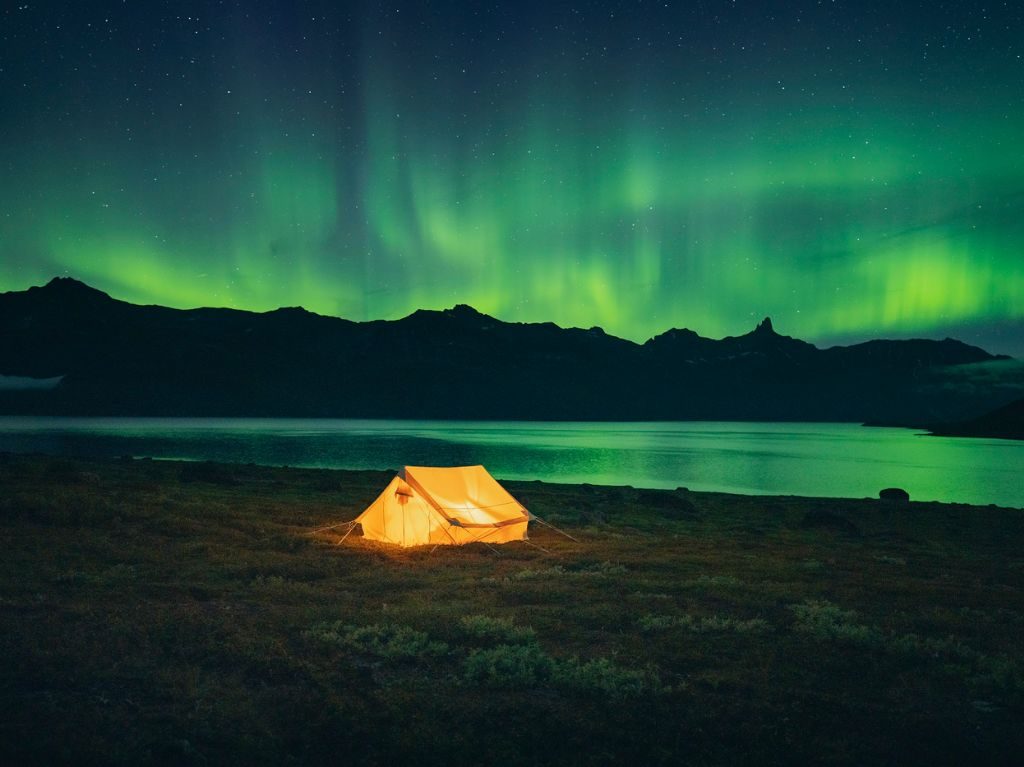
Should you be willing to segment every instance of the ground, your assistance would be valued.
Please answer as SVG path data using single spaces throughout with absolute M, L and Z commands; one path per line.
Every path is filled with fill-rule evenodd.
M 309 531 L 355 517 L 383 488 L 391 474 L 132 460 L 98 461 L 0 454 L 0 762 L 7 764 L 618 764 L 1012 764 L 1024 750 L 1024 511 L 871 500 L 802 499 L 518 482 L 504 483 L 531 510 L 578 541 L 533 522 L 528 544 L 400 549 L 351 536 L 339 546 L 340 530 Z

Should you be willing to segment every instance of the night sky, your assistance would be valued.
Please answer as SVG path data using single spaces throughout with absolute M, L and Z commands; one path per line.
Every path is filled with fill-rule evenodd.
M 414 310 L 466 303 L 503 319 L 592 327 L 640 341 L 670 327 L 688 327 L 713 337 L 746 332 L 768 314 L 779 331 L 822 344 L 886 337 L 951 335 L 995 351 L 1024 355 L 1024 8 L 1019 2 L 555 2 L 350 4 L 327 2 L 15 2 L 0 11 L 0 290 L 22 289 L 60 275 L 74 276 L 127 301 L 186 307 L 216 305 L 261 310 L 293 305 L 353 319 L 398 318 Z

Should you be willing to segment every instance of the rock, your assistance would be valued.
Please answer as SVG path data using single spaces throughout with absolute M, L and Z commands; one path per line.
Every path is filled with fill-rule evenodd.
M 879 491 L 879 497 L 881 500 L 898 502 L 909 502 L 910 498 L 909 493 L 905 490 L 901 488 L 887 488 Z

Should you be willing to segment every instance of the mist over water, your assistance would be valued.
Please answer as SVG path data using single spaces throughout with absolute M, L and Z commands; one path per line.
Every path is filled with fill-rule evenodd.
M 659 488 L 687 487 L 693 490 L 830 497 L 876 497 L 879 489 L 896 485 L 909 491 L 912 499 L 1024 507 L 1024 442 L 926 436 L 909 429 L 868 428 L 853 424 L 711 422 L 647 423 L 386 421 L 354 420 L 96 418 L 0 417 L 0 451 L 109 457 L 124 456 L 348 469 L 397 469 L 404 465 L 484 465 L 498 478 Z

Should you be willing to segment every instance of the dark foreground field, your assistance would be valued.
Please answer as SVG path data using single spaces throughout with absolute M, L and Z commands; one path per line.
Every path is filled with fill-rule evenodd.
M 915 503 L 901 507 L 868 500 L 813 500 L 509 482 L 505 485 L 534 512 L 573 533 L 579 544 L 531 524 L 531 545 L 400 550 L 351 537 L 340 547 L 335 533 L 303 535 L 316 526 L 352 518 L 381 491 L 390 474 L 139 461 L 101 462 L 0 454 L 0 763 L 332 764 L 1020 764 L 1024 743 L 1024 512 L 1011 510 Z

